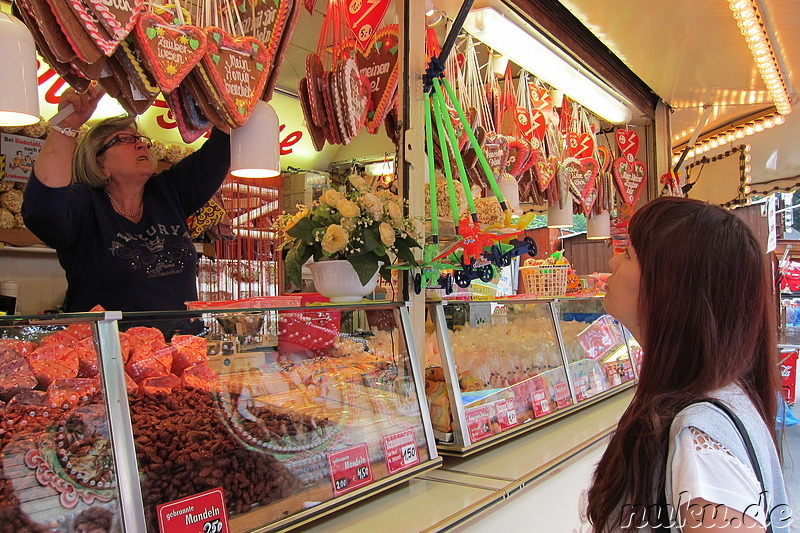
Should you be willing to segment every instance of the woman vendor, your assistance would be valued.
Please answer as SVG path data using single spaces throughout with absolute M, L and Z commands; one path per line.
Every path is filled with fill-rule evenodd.
M 77 131 L 92 115 L 103 93 L 93 86 L 83 95 L 68 88 L 61 97 L 60 109 L 71 103 L 75 111 L 52 129 L 36 162 L 24 195 L 23 215 L 26 226 L 56 252 L 69 284 L 63 308 L 68 312 L 87 311 L 98 304 L 109 310 L 148 311 L 185 309 L 185 302 L 197 299 L 196 273 L 197 257 L 186 222 L 187 218 L 206 203 L 222 184 L 230 165 L 229 135 L 216 129 L 200 149 L 165 171 L 155 174 L 149 139 L 139 134 L 133 117 L 126 116 L 107 119 L 97 124 L 77 143 Z

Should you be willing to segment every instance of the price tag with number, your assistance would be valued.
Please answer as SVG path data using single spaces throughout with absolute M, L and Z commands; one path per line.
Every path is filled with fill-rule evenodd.
M 517 413 L 512 398 L 498 400 L 494 403 L 497 418 L 497 422 L 501 430 L 505 430 L 518 425 Z
M 159 529 L 160 533 L 230 533 L 222 488 L 217 488 L 157 506 Z
M 587 391 L 588 387 L 586 381 L 586 376 L 580 376 L 573 379 L 573 383 L 575 388 L 576 395 L 576 399 L 579 401 L 587 399 Z
M 329 454 L 328 458 L 334 495 L 338 496 L 363 486 L 367 485 L 373 481 L 368 449 L 366 442 L 352 447 Z
M 547 391 L 543 390 L 534 390 L 531 394 L 532 408 L 534 413 L 534 417 L 537 418 L 551 413 L 550 403 Z
M 566 382 L 559 382 L 554 385 L 555 393 L 555 397 L 556 403 L 558 408 L 562 408 L 571 405 L 572 401 L 570 396 L 569 387 Z
M 408 429 L 403 431 L 389 435 L 383 438 L 383 444 L 387 469 L 390 475 L 420 463 L 420 459 L 416 443 L 415 433 L 413 429 Z
M 476 442 L 485 439 L 493 434 L 490 421 L 490 417 L 488 404 L 465 410 L 468 431 L 471 442 Z

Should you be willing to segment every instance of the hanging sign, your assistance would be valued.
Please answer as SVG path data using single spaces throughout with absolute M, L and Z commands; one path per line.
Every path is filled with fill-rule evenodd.
M 5 162 L 3 170 L 3 178 L 9 181 L 27 182 L 34 164 L 39 154 L 44 143 L 43 139 L 36 139 L 5 133 L 0 134 L 0 154 L 5 155 Z
M 157 506 L 159 529 L 160 533 L 230 533 L 222 488 L 217 488 Z
M 366 51 L 373 35 L 383 19 L 386 12 L 390 4 L 390 0 L 340 0 L 346 3 L 344 6 L 346 24 L 355 36 L 362 50 Z

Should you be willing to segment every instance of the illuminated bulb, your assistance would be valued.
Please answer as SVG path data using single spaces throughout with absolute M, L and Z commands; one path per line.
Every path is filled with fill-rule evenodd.
M 744 129 L 740 127 L 738 128 L 736 128 L 735 134 L 735 138 L 738 139 L 740 139 L 744 137 L 745 135 Z
M 687 154 L 688 157 L 693 157 L 695 155 L 695 151 L 692 149 L 690 149 Z
M 704 153 L 707 152 L 711 149 L 709 145 L 709 144 L 704 143 L 703 146 L 703 151 Z
M 752 125 L 748 124 L 749 125 L 746 125 L 744 129 L 745 135 L 752 135 L 754 132 L 755 131 Z
M 775 116 L 774 121 L 776 125 L 781 125 L 785 122 L 785 118 L 781 115 L 779 115 Z
M 718 147 L 718 143 L 716 139 L 716 138 L 709 140 L 709 145 L 712 149 Z
M 747 184 L 751 183 L 751 176 L 748 174 L 746 174 L 744 178 L 744 182 Z
M 749 185 L 744 187 L 744 193 L 746 194 L 750 194 L 751 190 L 751 188 Z
M 726 134 L 726 139 L 729 144 L 735 140 L 735 133 L 732 131 L 731 131 Z
M 754 123 L 754 127 L 753 127 L 755 132 L 761 132 L 764 130 L 764 126 L 762 122 L 761 121 L 757 121 Z
M 773 127 L 775 125 L 774 122 L 773 118 L 771 116 L 766 118 L 763 122 L 763 126 L 768 129 Z
M 747 152 L 749 152 L 751 149 L 752 148 L 750 144 L 745 144 L 744 146 L 744 150 Z
M 675 164 L 679 161 L 680 157 L 681 156 L 676 155 L 674 156 L 673 157 L 673 164 Z
M 746 153 L 745 156 L 745 162 L 750 162 L 751 160 L 751 155 L 748 153 Z
M 745 169 L 744 167 L 745 173 L 749 174 L 750 173 L 752 169 L 750 165 L 745 165 Z

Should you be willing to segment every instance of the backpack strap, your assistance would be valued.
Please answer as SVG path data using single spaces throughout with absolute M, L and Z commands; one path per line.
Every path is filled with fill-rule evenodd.
M 763 476 L 755 451 L 754 447 L 748 433 L 742 421 L 726 404 L 715 398 L 705 398 L 690 403 L 686 407 L 700 403 L 708 403 L 714 405 L 724 413 L 731 420 L 741 437 L 762 492 L 765 490 L 764 486 Z M 665 485 L 660 492 L 659 499 L 660 514 L 661 520 L 652 529 L 657 533 L 669 533 L 671 529 L 665 521 L 669 515 L 667 503 L 666 486 L 666 476 L 665 479 Z M 766 501 L 764 501 L 764 507 L 766 526 L 766 533 L 773 533 L 772 525 L 770 522 Z M 669 472 L 665 472 L 665 476 L 671 475 Z M 678 510 L 676 509 L 676 518 Z

